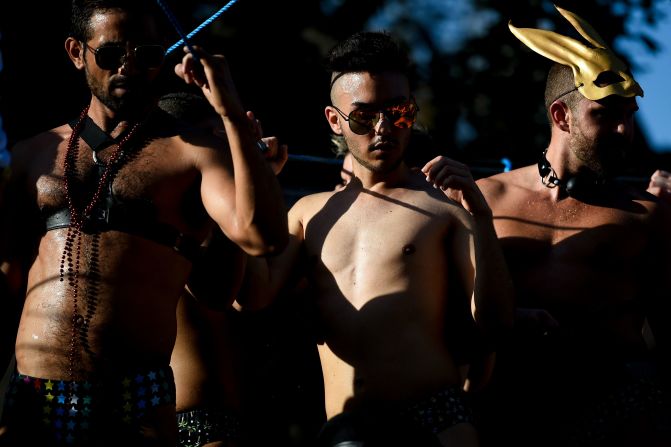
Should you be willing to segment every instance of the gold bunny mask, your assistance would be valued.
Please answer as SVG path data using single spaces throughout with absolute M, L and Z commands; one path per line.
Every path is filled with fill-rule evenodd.
M 516 37 L 532 50 L 558 63 L 572 67 L 576 89 L 586 98 L 595 101 L 599 100 L 611 95 L 618 95 L 623 97 L 644 96 L 642 88 L 633 78 L 627 66 L 617 57 L 591 25 L 578 16 L 555 5 L 555 7 L 560 13 L 593 47 L 584 44 L 574 39 L 550 31 L 527 28 L 517 28 L 509 22 L 509 28 Z

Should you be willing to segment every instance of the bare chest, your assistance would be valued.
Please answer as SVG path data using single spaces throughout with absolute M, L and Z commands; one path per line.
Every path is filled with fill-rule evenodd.
M 444 240 L 451 221 L 438 211 L 420 201 L 413 204 L 371 200 L 366 198 L 354 202 L 344 213 L 315 216 L 306 228 L 306 246 L 309 257 L 313 259 L 322 273 L 335 279 L 341 287 L 349 287 L 360 290 L 371 287 L 377 290 L 388 288 L 403 288 L 429 266 L 433 269 L 444 267 Z
M 639 233 L 645 233 L 649 211 L 641 205 L 632 202 L 630 207 L 606 206 L 596 206 L 570 199 L 558 202 L 528 199 L 518 201 L 512 206 L 493 207 L 495 226 L 499 239 L 531 239 L 554 246 L 560 246 L 577 238 L 582 238 L 580 245 L 588 251 L 592 251 L 605 243 L 610 243 L 623 237 L 626 232 L 634 242 Z M 585 238 L 586 233 L 593 237 Z
M 627 294 L 627 287 L 635 283 L 636 274 L 648 260 L 647 254 L 652 242 L 649 212 L 642 206 L 632 202 L 631 207 L 595 206 L 568 200 L 564 203 L 534 202 L 520 202 L 520 207 L 494 210 L 495 226 L 509 267 L 521 296 L 534 296 L 547 301 L 566 302 L 568 295 L 577 298 Z M 611 292 L 605 294 L 604 287 Z M 598 283 L 602 289 L 596 290 Z
M 105 201 L 111 200 L 122 203 L 144 203 L 168 215 L 178 215 L 190 191 L 197 192 L 197 171 L 183 161 L 178 150 L 170 144 L 170 139 L 158 139 L 155 140 L 135 142 L 119 149 L 116 144 L 95 152 L 83 142 L 69 148 L 67 141 L 60 142 L 51 153 L 50 159 L 37 164 L 30 173 L 29 180 L 34 186 L 37 207 L 47 215 L 49 211 L 67 207 L 71 201 L 78 210 L 82 210 L 91 205 L 103 206 Z

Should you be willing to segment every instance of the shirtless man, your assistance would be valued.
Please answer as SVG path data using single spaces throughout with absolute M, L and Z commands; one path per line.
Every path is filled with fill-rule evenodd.
M 175 377 L 178 432 L 178 447 L 200 446 L 215 447 L 219 446 L 234 447 L 245 445 L 240 403 L 241 369 L 241 358 L 234 340 L 232 324 L 232 303 L 241 281 L 245 263 L 245 256 L 241 249 L 217 231 L 211 239 L 205 257 L 197 262 L 192 273 L 199 277 L 190 279 L 189 293 L 184 293 L 177 306 L 177 334 L 170 362 Z M 194 284 L 197 280 L 200 284 L 197 289 Z
M 71 36 L 65 42 L 66 51 L 76 68 L 84 73 L 92 95 L 90 103 L 75 120 L 20 143 L 13 150 L 12 178 L 7 191 L 8 207 L 0 215 L 14 226 L 10 246 L 2 249 L 3 268 L 9 271 L 21 267 L 20 254 L 35 255 L 27 280 L 27 292 L 16 340 L 16 370 L 7 395 L 1 443 L 31 445 L 176 445 L 175 392 L 169 361 L 175 338 L 176 306 L 191 269 L 191 258 L 213 226 L 218 225 L 227 237 L 253 256 L 282 250 L 287 238 L 286 215 L 278 182 L 258 151 L 249 121 L 238 99 L 225 59 L 197 49 L 205 74 L 194 69 L 196 60 L 188 53 L 174 70 L 186 83 L 198 85 L 223 122 L 230 145 L 213 135 L 178 135 L 173 120 L 156 108 L 155 84 L 163 61 L 165 31 L 158 26 L 165 20 L 153 2 L 133 0 L 73 1 Z M 46 233 L 39 217 L 46 217 Z
M 490 211 L 466 167 L 448 159 L 427 168 L 427 175 L 409 168 L 402 160 L 418 110 L 411 93 L 409 64 L 406 53 L 385 33 L 361 32 L 335 46 L 330 53 L 331 103 L 324 111 L 333 132 L 344 137 L 352 157 L 352 178 L 343 189 L 309 195 L 299 200 L 289 212 L 291 238 L 288 247 L 279 257 L 249 260 L 248 267 L 255 288 L 246 298 L 258 306 L 278 293 L 295 267 L 303 261 L 310 284 L 321 340 L 319 351 L 324 380 L 326 411 L 329 419 L 320 436 L 319 445 L 411 445 L 432 445 L 477 446 L 477 437 L 461 385 L 465 382 L 460 370 L 459 343 L 468 343 L 473 326 L 490 338 L 512 322 L 512 292 L 493 228 Z
M 589 25 L 573 13 L 557 8 L 592 45 L 553 33 L 510 26 L 513 33 L 531 49 L 555 61 L 546 81 L 545 102 L 551 127 L 551 140 L 537 163 L 477 181 L 493 212 L 494 222 L 517 291 L 517 307 L 514 336 L 497 351 L 497 367 L 488 399 L 481 405 L 486 417 L 483 432 L 491 436 L 491 445 L 557 446 L 609 445 L 670 445 L 668 414 L 664 413 L 662 386 L 656 382 L 652 344 L 668 353 L 668 293 L 671 263 L 660 262 L 669 251 L 669 230 L 662 226 L 665 211 L 650 194 L 612 181 L 632 146 L 637 97 L 644 93 L 623 64 Z
M 178 447 L 201 446 L 213 447 L 220 446 L 235 447 L 247 443 L 240 414 L 241 358 L 234 340 L 232 316 L 235 310 L 231 307 L 242 281 L 246 257 L 243 251 L 215 227 L 206 242 L 206 247 L 196 259 L 184 293 L 177 306 L 177 333 L 170 364 L 174 374 L 176 390 L 176 406 L 178 426 Z M 158 107 L 176 119 L 178 128 L 188 128 L 192 134 L 211 133 L 227 141 L 222 121 L 202 95 L 186 91 L 163 94 L 158 103 Z M 274 172 L 280 170 L 287 158 L 286 145 L 280 145 L 276 137 L 263 137 L 264 154 Z M 262 136 L 261 127 L 251 112 L 246 112 L 258 138 Z

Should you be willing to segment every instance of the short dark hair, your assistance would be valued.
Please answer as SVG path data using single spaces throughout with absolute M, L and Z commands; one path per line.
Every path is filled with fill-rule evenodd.
M 140 15 L 142 14 L 149 15 L 161 14 L 161 10 L 156 7 L 155 3 L 148 0 L 72 0 L 71 9 L 70 37 L 85 42 L 91 39 L 92 35 L 91 23 L 90 22 L 92 17 L 95 13 L 118 9 Z M 165 26 L 165 21 L 159 20 L 155 20 L 159 26 Z
M 544 102 L 550 124 L 552 121 L 549 110 L 550 105 L 556 100 L 561 98 L 563 102 L 567 105 L 573 113 L 576 106 L 584 96 L 577 90 L 572 69 L 568 66 L 558 63 L 554 63 L 551 67 L 548 73 L 545 89 L 545 97 Z
M 408 79 L 412 88 L 416 80 L 415 68 L 409 57 L 407 49 L 387 32 L 381 31 L 361 31 L 338 43 L 328 53 L 325 65 L 330 75 L 331 88 L 338 78 L 344 74 L 362 72 L 377 74 L 384 72 L 396 72 L 405 75 Z
M 212 118 L 218 116 L 210 104 L 203 95 L 184 91 L 165 93 L 158 101 L 158 107 L 176 119 L 184 121 L 194 125 Z

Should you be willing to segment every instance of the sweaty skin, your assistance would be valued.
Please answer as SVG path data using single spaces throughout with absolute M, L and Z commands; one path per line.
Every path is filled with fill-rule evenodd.
M 465 334 L 446 340 L 444 330 L 454 322 L 474 322 L 486 331 L 505 325 L 513 309 L 506 273 L 498 269 L 495 239 L 489 209 L 464 166 L 452 161 L 431 165 L 424 174 L 403 164 L 403 155 L 411 129 L 399 129 L 383 118 L 368 135 L 354 135 L 333 107 L 326 107 L 327 118 L 336 133 L 343 133 L 353 159 L 352 178 L 344 188 L 303 197 L 289 212 L 290 242 L 284 253 L 260 263 L 250 259 L 251 272 L 256 276 L 247 282 L 254 286 L 247 290 L 247 298 L 256 306 L 275 295 L 295 265 L 303 263 L 311 285 L 319 335 L 324 340 L 319 349 L 324 381 L 327 418 L 367 402 L 380 403 L 399 403 L 462 384 L 464 379 L 451 349 L 457 344 L 467 342 Z M 347 114 L 352 107 L 375 106 L 409 98 L 407 81 L 401 74 L 386 72 L 376 75 L 365 73 L 347 73 L 334 82 L 332 102 Z M 474 428 L 468 424 L 457 424 L 439 435 L 443 442 L 463 437 L 466 446 L 475 441 Z M 446 197 L 453 187 L 463 190 L 461 200 L 451 200 Z M 460 180 L 446 181 L 446 173 L 454 174 Z
M 90 234 L 82 231 L 77 259 L 75 247 L 70 261 L 78 275 L 77 295 L 69 279 L 67 255 L 62 273 L 62 258 L 68 239 L 68 228 L 45 230 L 40 214 L 68 207 L 64 167 L 65 156 L 73 130 L 66 124 L 18 143 L 13 150 L 12 178 L 8 186 L 8 202 L 2 213 L 3 229 L 9 228 L 0 247 L 3 271 L 20 276 L 27 289 L 15 345 L 17 371 L 24 375 L 55 380 L 101 380 L 122 370 L 158 365 L 168 367 L 176 334 L 176 307 L 193 264 L 171 247 L 129 233 L 111 230 Z M 163 42 L 153 17 L 113 8 L 95 11 L 90 19 L 91 38 L 85 43 L 69 36 L 64 46 L 75 67 L 85 73 L 92 94 L 87 117 L 114 139 L 149 117 L 139 129 L 140 141 L 131 139 L 125 149 L 127 157 L 110 183 L 115 198 L 126 203 L 141 201 L 152 206 L 156 220 L 201 243 L 216 224 L 230 240 L 252 256 L 281 250 L 286 241 L 286 215 L 278 182 L 257 149 L 249 121 L 239 101 L 225 59 L 197 48 L 205 73 L 193 74 L 193 56 L 187 53 L 174 70 L 186 83 L 198 86 L 220 118 L 228 136 L 228 146 L 217 136 L 158 131 L 152 86 L 160 69 L 139 67 L 132 52 L 116 70 L 101 69 L 95 61 L 92 49 L 107 44 L 127 46 Z M 78 150 L 69 179 L 69 192 L 78 210 L 84 209 L 100 185 L 91 149 L 82 138 L 75 138 Z M 173 405 L 162 405 L 156 416 L 137 436 L 172 442 L 176 425 Z M 98 151 L 96 159 L 106 164 L 118 148 L 114 145 Z M 14 435 L 22 438 L 32 421 L 21 421 Z M 26 279 L 23 267 L 30 266 Z
M 95 303 L 80 303 L 81 308 L 95 307 L 87 336 L 92 352 L 107 353 L 100 357 L 83 356 L 80 367 L 83 371 L 96 369 L 103 365 L 92 365 L 93 361 L 117 361 L 134 357 L 136 361 L 168 360 L 174 337 L 174 311 L 178 297 L 190 270 L 190 262 L 170 248 L 126 233 L 109 231 L 98 235 L 100 287 Z M 17 362 L 21 373 L 37 377 L 67 378 L 67 356 L 70 333 L 71 302 L 68 282 L 58 278 L 67 229 L 56 229 L 45 233 L 40 242 L 38 255 L 29 273 L 26 299 L 16 344 Z M 189 226 L 181 215 L 180 209 L 185 199 L 197 175 L 189 155 L 194 153 L 176 137 L 156 140 L 123 168 L 114 181 L 114 195 L 125 199 L 142 198 L 161 204 L 159 218 L 200 238 L 204 237 L 209 224 L 203 218 L 198 226 Z M 16 147 L 16 159 L 27 162 L 26 182 L 37 186 L 35 199 L 38 207 L 56 209 L 67 206 L 62 187 L 62 160 L 71 130 L 69 126 L 63 126 Z M 94 168 L 89 148 L 81 141 L 78 165 L 83 172 L 91 172 Z M 85 255 L 79 267 L 84 274 L 92 269 Z M 92 236 L 84 233 L 82 243 L 84 247 L 91 247 Z M 54 157 L 58 161 L 50 168 L 48 161 Z M 118 312 L 113 309 L 128 309 L 128 312 Z M 148 330 L 148 322 L 152 323 L 153 330 Z M 37 147 L 49 149 L 35 152 Z
M 648 194 L 614 186 L 603 191 L 593 199 L 569 197 L 561 188 L 548 188 L 541 183 L 537 167 L 533 165 L 479 180 L 479 184 L 494 214 L 494 224 L 515 281 L 519 308 L 546 309 L 558 323 L 570 327 L 569 337 L 586 351 L 641 352 L 646 349 L 641 334 L 642 312 L 621 312 L 608 309 L 622 309 L 635 302 L 642 302 L 646 297 L 649 271 L 642 268 L 641 260 L 650 261 L 645 255 L 649 253 L 659 235 L 660 214 L 655 203 Z M 583 99 L 570 119 L 571 133 L 556 129 L 548 155 L 559 176 L 566 178 L 580 166 L 587 165 L 594 171 L 612 169 L 606 165 L 603 150 L 617 151 L 615 147 L 603 147 L 603 141 L 614 141 L 610 132 L 631 142 L 633 127 L 632 117 L 637 107 L 634 99 L 602 103 Z M 610 125 L 611 120 L 622 124 Z
M 559 329 L 565 325 L 571 327 L 570 337 L 587 352 L 591 350 L 601 352 L 606 348 L 613 353 L 620 349 L 629 352 L 645 351 L 645 345 L 641 332 L 643 317 L 639 312 L 609 312 L 608 308 L 618 308 L 640 299 L 645 286 L 645 272 L 641 270 L 640 259 L 649 249 L 649 232 L 654 223 L 650 221 L 655 203 L 639 194 L 613 201 L 611 206 L 592 205 L 569 197 L 558 198 L 559 189 L 552 191 L 541 184 L 536 166 L 530 166 L 478 182 L 484 194 L 489 198 L 495 217 L 495 226 L 516 285 L 519 306 L 523 308 L 545 309 L 559 322 L 544 329 L 550 330 Z
M 668 351 L 668 294 L 669 262 L 658 262 L 669 249 L 668 208 L 648 193 L 613 181 L 600 185 L 588 184 L 570 194 L 563 188 L 543 185 L 536 164 L 477 181 L 493 212 L 495 227 L 518 295 L 514 335 L 498 350 L 494 394 L 490 401 L 483 403 L 483 410 L 489 413 L 493 443 L 508 437 L 524 445 L 576 445 L 593 437 L 608 446 L 617 439 L 618 445 L 666 445 L 669 441 L 655 427 L 655 418 L 665 418 L 659 407 L 649 413 L 636 414 L 636 408 L 653 408 L 662 400 L 655 390 L 656 350 L 662 359 Z M 581 97 L 573 109 L 558 99 L 549 108 L 552 124 L 552 137 L 546 156 L 558 179 L 580 178 L 583 173 L 616 174 L 616 161 L 632 141 L 636 99 L 613 97 L 595 102 Z M 520 405 L 511 412 L 508 400 L 516 398 Z
M 319 346 L 325 384 L 328 417 L 343 411 L 347 399 L 354 397 L 399 400 L 458 383 L 462 380 L 456 366 L 442 339 L 446 306 L 451 272 L 466 267 L 453 258 L 456 253 L 445 252 L 446 245 L 461 253 L 469 252 L 468 217 L 463 210 L 441 198 L 442 193 L 428 185 L 422 175 L 407 173 L 403 188 L 391 188 L 378 185 L 366 190 L 356 179 L 341 194 L 325 193 L 297 204 L 290 216 L 299 215 L 308 258 L 312 260 L 310 271 L 315 288 L 314 293 L 326 343 Z M 468 299 L 456 294 L 452 299 Z
M 250 195 L 241 184 L 256 173 L 255 182 L 269 180 L 276 188 L 263 193 L 271 200 L 279 191 L 274 177 L 256 150 L 240 145 L 253 145 L 253 137 L 240 132 L 235 122 L 239 120 L 246 132 L 247 119 L 236 98 L 222 88 L 232 89 L 223 60 L 207 55 L 204 61 L 210 84 L 203 88 L 223 120 L 229 135 L 230 151 L 215 137 L 182 138 L 178 135 L 153 138 L 130 149 L 136 151 L 121 168 L 113 182 L 114 195 L 122 200 L 140 199 L 154 204 L 158 221 L 171 225 L 201 242 L 214 224 L 204 211 L 209 213 L 229 237 L 254 254 L 266 249 L 253 232 L 245 234 L 254 214 L 247 211 Z M 133 359 L 144 362 L 169 360 L 175 333 L 175 306 L 191 267 L 190 262 L 170 248 L 127 233 L 108 231 L 98 235 L 100 288 L 95 303 L 79 303 L 83 309 L 90 305 L 93 312 L 86 335 L 90 348 L 97 356 L 82 356 L 79 370 L 90 371 L 111 362 Z M 16 345 L 19 372 L 38 377 L 66 378 L 72 307 L 68 281 L 59 281 L 59 272 L 67 229 L 57 229 L 45 233 L 40 240 L 37 256 L 28 276 L 27 293 Z M 63 177 L 64 158 L 72 128 L 64 125 L 18 144 L 15 149 L 16 177 L 21 183 L 17 189 L 36 209 L 53 210 L 67 206 Z M 82 52 L 81 43 L 68 40 L 68 48 L 75 64 L 85 69 L 94 93 L 88 115 L 114 138 L 131 127 L 125 116 L 140 118 L 152 103 L 151 97 L 140 100 L 129 110 L 119 106 L 124 116 L 105 106 L 123 98 L 138 98 L 134 82 L 120 80 L 157 76 L 155 72 L 139 75 L 131 62 L 124 64 L 110 78 L 97 66 L 90 51 Z M 96 47 L 105 42 L 142 41 L 123 12 L 113 11 L 94 15 L 92 46 Z M 90 148 L 80 139 L 76 164 L 78 179 L 72 188 L 86 189 L 89 197 L 96 188 L 95 167 Z M 88 254 L 93 249 L 91 236 L 83 233 L 80 272 L 85 276 L 92 272 Z M 98 152 L 97 157 L 104 164 L 116 147 L 112 146 Z M 192 58 L 187 54 L 177 72 L 184 73 Z M 199 211 L 188 204 L 201 201 L 204 206 Z M 157 32 L 150 26 L 144 26 L 142 32 Z M 277 231 L 281 235 L 281 220 L 275 220 Z M 78 196 L 80 209 L 88 201 Z

